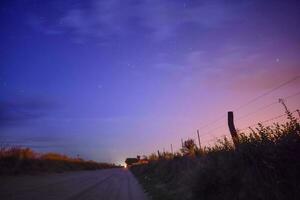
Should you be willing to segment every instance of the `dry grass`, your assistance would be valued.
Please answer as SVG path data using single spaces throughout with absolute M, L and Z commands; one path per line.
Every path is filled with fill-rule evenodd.
M 28 174 L 32 174 L 48 172 L 61 172 L 73 170 L 91 170 L 118 167 L 113 164 L 105 163 L 100 163 L 93 161 L 88 161 L 78 158 L 73 158 L 63 155 L 56 153 L 49 153 L 41 154 L 35 152 L 29 148 L 11 147 L 0 147 L 0 175 L 5 175 Z

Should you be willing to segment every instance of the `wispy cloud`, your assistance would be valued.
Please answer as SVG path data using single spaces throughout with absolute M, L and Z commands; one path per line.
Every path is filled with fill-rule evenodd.
M 300 75 L 300 69 L 298 65 L 286 60 L 282 61 L 264 49 L 239 46 L 234 47 L 230 46 L 225 47 L 216 52 L 210 52 L 196 51 L 186 54 L 186 69 L 188 69 L 196 75 L 196 79 L 207 85 L 219 87 L 223 87 L 235 90 L 254 90 L 267 89 L 273 87 L 279 83 L 287 80 L 297 75 Z
M 248 90 L 256 90 L 267 89 L 273 87 L 279 83 L 287 80 L 297 75 L 300 75 L 300 71 L 299 64 L 293 59 L 290 61 L 286 55 L 282 55 L 282 57 L 276 57 L 277 54 L 267 49 L 272 49 L 272 46 L 266 43 L 261 44 L 254 47 L 250 45 L 236 45 L 232 44 L 225 44 L 213 50 L 197 50 L 186 52 L 182 58 L 179 66 L 178 62 L 172 62 L 172 61 L 153 64 L 153 67 L 162 71 L 175 72 L 173 73 L 181 74 L 181 84 L 191 87 L 194 85 L 206 85 L 207 87 L 224 88 L 241 91 Z
M 43 99 L 25 99 L 15 98 L 17 99 L 8 100 L 4 100 L 0 101 L 0 127 L 11 125 L 16 125 L 24 122 L 29 120 L 36 119 L 40 118 L 44 116 L 51 110 L 52 110 L 58 106 L 54 103 Z
M 142 33 L 149 36 L 153 39 L 160 40 L 176 36 L 178 31 L 189 26 L 200 29 L 205 29 L 220 28 L 225 22 L 236 21 L 240 9 L 246 5 L 245 3 L 239 3 L 229 6 L 223 1 L 214 2 L 210 1 L 201 1 L 201 3 L 185 1 L 161 1 L 157 0 L 135 1 L 124 1 L 120 0 L 102 1 L 90 0 L 83 4 L 79 4 L 68 9 L 52 23 L 44 23 L 43 19 L 36 17 L 29 20 L 30 24 L 37 30 L 42 30 L 47 34 L 57 34 L 68 33 L 78 38 L 87 37 L 106 39 L 111 37 L 133 35 Z

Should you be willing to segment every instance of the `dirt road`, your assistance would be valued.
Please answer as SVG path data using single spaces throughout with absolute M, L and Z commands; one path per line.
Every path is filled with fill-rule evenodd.
M 17 199 L 22 200 L 95 200 L 148 200 L 143 190 L 133 175 L 127 169 L 108 169 L 106 170 L 72 172 L 57 174 L 34 176 L 6 177 L 0 177 L 0 199 L 3 200 L 9 199 L 13 200 Z

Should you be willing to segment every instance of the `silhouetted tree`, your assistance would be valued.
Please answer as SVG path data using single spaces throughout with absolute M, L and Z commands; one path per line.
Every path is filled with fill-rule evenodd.
M 181 151 L 183 155 L 188 155 L 190 156 L 195 155 L 198 150 L 197 145 L 196 145 L 194 140 L 193 139 L 189 139 L 183 142 L 183 147 L 182 145 Z

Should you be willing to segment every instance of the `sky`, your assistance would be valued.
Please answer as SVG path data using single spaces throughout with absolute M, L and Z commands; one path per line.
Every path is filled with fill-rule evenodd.
M 172 143 L 175 151 L 179 149 L 181 139 L 196 138 L 196 130 L 199 129 L 202 143 L 208 145 L 222 135 L 230 135 L 225 121 L 227 112 L 233 110 L 236 118 L 236 127 L 240 129 L 284 114 L 284 108 L 278 103 L 278 98 L 283 98 L 291 111 L 299 108 L 300 62 L 300 1 L 263 1 L 257 0 L 247 1 L 219 0 L 214 1 L 188 0 L 64 0 L 43 1 L 39 0 L 1 0 L 0 8 L 0 144 L 29 147 L 40 152 L 52 151 L 99 161 L 123 163 L 126 157 L 132 157 L 170 149 Z

